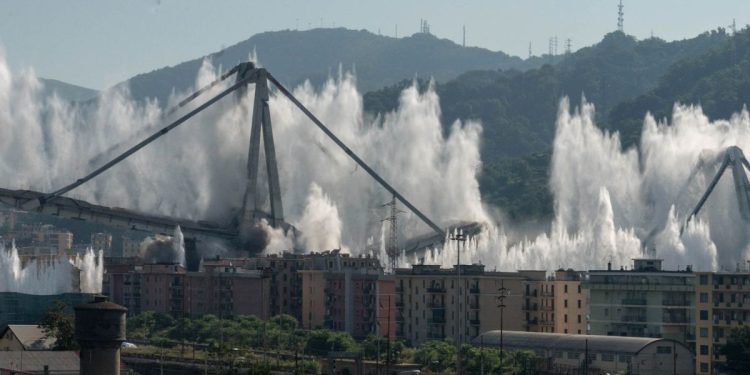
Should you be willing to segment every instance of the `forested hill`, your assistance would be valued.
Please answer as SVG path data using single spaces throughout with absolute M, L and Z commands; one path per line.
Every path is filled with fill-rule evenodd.
M 648 92 L 618 105 L 611 111 L 605 124 L 610 129 L 619 131 L 624 142 L 629 146 L 637 144 L 641 134 L 643 118 L 647 112 L 651 112 L 657 119 L 670 118 L 675 103 L 693 104 L 700 105 L 707 116 L 712 119 L 728 118 L 735 112 L 739 111 L 750 102 L 750 28 L 746 28 L 718 47 L 705 54 L 683 60 L 673 65 L 659 81 L 657 86 Z
M 337 28 L 300 31 L 288 30 L 262 33 L 212 54 L 136 76 L 124 82 L 129 85 L 133 97 L 140 100 L 147 97 L 159 99 L 163 104 L 174 89 L 178 92 L 187 90 L 194 84 L 196 75 L 204 59 L 208 58 L 216 65 L 221 65 L 226 69 L 246 60 L 255 53 L 261 64 L 286 84 L 295 85 L 309 79 L 315 84 L 321 83 L 330 76 L 336 74 L 340 66 L 347 70 L 356 71 L 358 88 L 363 92 L 374 90 L 414 77 L 433 77 L 439 81 L 448 81 L 469 70 L 482 69 L 515 69 L 524 70 L 541 66 L 545 60 L 538 57 L 525 60 L 502 53 L 475 47 L 464 47 L 446 39 L 441 39 L 430 34 L 418 33 L 408 37 L 396 38 L 374 34 L 370 32 Z
M 655 38 L 639 41 L 620 32 L 607 34 L 600 43 L 580 50 L 567 57 L 556 66 L 547 65 L 524 72 L 512 71 L 478 71 L 466 73 L 451 81 L 436 86 L 440 96 L 444 124 L 448 125 L 458 118 L 481 120 L 484 126 L 482 150 L 483 172 L 480 178 L 480 186 L 485 200 L 502 208 L 513 217 L 537 217 L 551 214 L 552 204 L 547 184 L 550 153 L 559 99 L 568 95 L 574 105 L 585 95 L 588 101 L 595 103 L 600 123 L 607 119 L 607 112 L 621 102 L 630 100 L 655 89 L 670 67 L 686 59 L 693 59 L 723 45 L 730 39 L 722 29 L 687 40 L 668 42 Z M 397 103 L 399 90 L 412 82 L 406 81 L 383 90 L 365 94 L 365 107 L 367 111 L 380 112 L 393 109 Z

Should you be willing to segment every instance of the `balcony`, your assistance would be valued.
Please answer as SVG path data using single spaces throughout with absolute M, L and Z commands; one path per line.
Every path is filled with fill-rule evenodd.
M 626 316 L 628 315 L 621 317 L 621 322 L 646 322 L 647 320 L 645 316 L 637 316 L 639 315 L 633 316 Z
M 433 309 L 444 309 L 445 307 L 445 305 L 443 301 L 433 301 L 429 303 L 428 306 Z
M 435 316 L 430 319 L 428 319 L 428 324 L 444 324 L 446 321 L 444 316 Z
M 685 324 L 690 322 L 688 318 L 689 317 L 681 316 L 664 316 L 662 320 L 664 324 L 665 323 L 670 323 Z
M 524 305 L 524 310 L 529 311 L 536 311 L 540 308 L 538 308 L 538 304 L 535 303 L 533 304 Z
M 428 293 L 444 293 L 446 292 L 446 288 L 444 286 L 438 285 L 433 285 L 427 288 L 427 290 Z
M 479 286 L 477 285 L 472 285 L 470 288 L 469 292 L 472 294 L 478 294 L 480 293 Z
M 470 322 L 470 325 L 476 326 L 480 325 L 480 320 L 478 319 L 472 319 L 468 322 Z
M 647 305 L 647 301 L 646 299 L 632 298 L 627 298 L 622 300 L 622 304 L 625 305 Z
M 663 306 L 680 306 L 687 307 L 691 306 L 691 302 L 687 300 L 663 300 L 662 303 Z

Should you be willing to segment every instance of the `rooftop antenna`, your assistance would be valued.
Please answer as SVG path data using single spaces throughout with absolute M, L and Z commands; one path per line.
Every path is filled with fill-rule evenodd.
M 620 0 L 618 7 L 618 18 L 617 25 L 618 31 L 623 32 L 624 32 L 623 28 L 624 20 L 624 14 L 623 10 L 624 6 L 622 3 L 622 0 Z
M 390 228 L 388 240 L 386 247 L 386 253 L 388 257 L 388 265 L 392 273 L 396 269 L 398 257 L 399 256 L 397 232 L 397 214 L 406 212 L 398 209 L 397 206 L 396 196 L 394 195 L 389 203 L 384 204 L 382 207 L 390 207 L 390 215 L 381 221 L 386 221 L 390 222 Z

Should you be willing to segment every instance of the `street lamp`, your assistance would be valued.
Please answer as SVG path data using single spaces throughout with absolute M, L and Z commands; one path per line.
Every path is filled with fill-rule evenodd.
M 503 372 L 504 353 L 503 348 L 503 314 L 505 306 L 504 302 L 505 298 L 509 296 L 509 289 L 504 287 L 504 280 L 501 280 L 501 286 L 498 290 L 498 294 L 497 298 L 499 303 L 498 306 L 500 309 L 500 374 L 504 373 Z

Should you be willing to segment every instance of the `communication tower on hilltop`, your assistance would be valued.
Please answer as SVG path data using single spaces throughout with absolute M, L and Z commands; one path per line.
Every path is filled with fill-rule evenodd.
M 618 31 L 623 32 L 624 18 L 624 11 L 623 13 L 624 5 L 622 4 L 622 0 L 620 0 L 618 7 L 618 21 L 617 23 Z
M 420 32 L 426 34 L 430 34 L 430 26 L 428 22 L 426 20 L 422 19 L 420 21 Z
M 463 47 L 466 47 L 466 28 L 464 24 L 463 27 L 463 44 L 462 42 Z
M 554 59 L 554 56 L 553 51 L 554 53 L 553 47 L 554 49 L 553 42 L 553 38 L 551 37 L 549 38 L 548 53 L 549 64 L 553 63 Z
M 532 56 L 532 42 L 529 42 L 528 51 L 528 58 L 531 58 Z
M 556 35 L 554 38 L 554 55 L 557 56 L 558 54 L 558 38 Z
M 386 246 L 386 253 L 388 257 L 388 265 L 392 273 L 395 270 L 397 265 L 397 261 L 399 254 L 397 232 L 397 215 L 405 212 L 398 209 L 395 194 L 391 201 L 383 205 L 382 207 L 390 207 L 390 215 L 381 221 L 386 221 L 390 222 L 389 234 Z
M 568 38 L 566 40 L 566 54 L 570 54 L 571 52 L 571 40 L 572 39 Z

